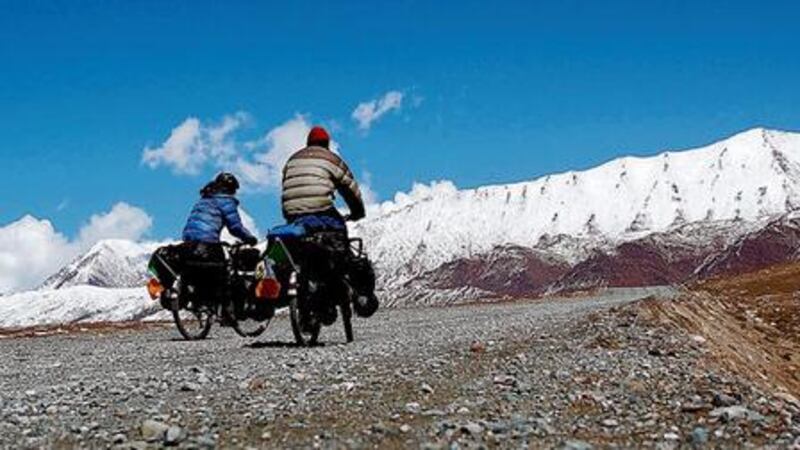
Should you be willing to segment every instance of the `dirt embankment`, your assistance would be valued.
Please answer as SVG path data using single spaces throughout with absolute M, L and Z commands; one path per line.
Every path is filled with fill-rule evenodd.
M 688 286 L 686 292 L 674 301 L 645 301 L 642 306 L 645 319 L 664 325 L 673 326 L 697 336 L 697 340 L 705 340 L 714 359 L 724 367 L 742 375 L 767 388 L 800 396 L 800 263 L 775 266 L 747 274 L 708 280 Z
M 149 321 L 131 321 L 117 322 L 103 321 L 101 322 L 75 322 L 62 324 L 42 325 L 29 327 L 7 328 L 0 328 L 0 339 L 7 339 L 40 337 L 86 333 L 100 336 L 110 334 L 127 331 L 133 332 L 147 330 L 155 330 L 169 327 L 173 324 L 169 322 Z

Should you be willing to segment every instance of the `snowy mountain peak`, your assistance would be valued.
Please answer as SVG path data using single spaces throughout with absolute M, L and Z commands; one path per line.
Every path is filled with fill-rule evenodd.
M 59 289 L 73 286 L 86 285 L 101 287 L 129 287 L 143 284 L 147 277 L 147 263 L 152 252 L 158 247 L 158 243 L 139 243 L 123 240 L 104 240 L 97 243 L 86 252 L 46 280 L 42 285 L 42 289 Z

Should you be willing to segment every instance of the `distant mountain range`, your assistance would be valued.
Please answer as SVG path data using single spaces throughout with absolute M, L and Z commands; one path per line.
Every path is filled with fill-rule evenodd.
M 369 218 L 354 225 L 351 233 L 363 237 L 378 271 L 380 296 L 386 305 L 447 304 L 486 299 L 516 298 L 609 286 L 639 286 L 669 284 L 758 268 L 773 263 L 797 259 L 800 242 L 800 134 L 756 128 L 702 148 L 682 151 L 669 151 L 647 158 L 623 157 L 589 170 L 551 175 L 527 182 L 459 190 L 447 182 L 432 185 L 420 196 L 399 198 L 375 208 Z M 39 293 L 90 286 L 112 290 L 142 286 L 147 277 L 146 262 L 156 244 L 139 244 L 123 241 L 103 241 L 49 278 Z M 37 294 L 27 293 L 3 297 L 0 312 L 17 298 Z M 70 301 L 62 295 L 58 301 Z
M 586 171 L 550 175 L 530 182 L 458 190 L 447 184 L 434 186 L 422 200 L 384 204 L 378 213 L 353 227 L 355 233 L 362 236 L 378 265 L 383 298 L 391 304 L 444 303 L 490 297 L 516 297 L 605 286 L 625 286 L 673 283 L 735 269 L 741 270 L 777 259 L 793 257 L 798 244 L 792 231 L 798 223 L 793 213 L 800 205 L 800 134 L 756 128 L 702 148 L 683 151 L 669 151 L 647 158 L 623 157 Z M 745 253 L 732 250 L 739 247 L 750 249 Z

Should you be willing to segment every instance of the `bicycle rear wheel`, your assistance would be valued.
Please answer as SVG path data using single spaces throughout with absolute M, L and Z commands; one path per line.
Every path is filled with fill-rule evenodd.
M 321 328 L 321 324 L 318 319 L 314 316 L 312 311 L 304 309 L 309 306 L 307 301 L 304 301 L 303 296 L 297 295 L 290 301 L 290 316 L 292 328 L 296 343 L 301 346 L 312 346 L 317 344 Z
M 232 324 L 234 331 L 242 337 L 248 338 L 257 337 L 265 332 L 269 324 L 271 319 L 267 319 L 263 321 L 257 321 L 256 319 L 249 319 L 234 320 Z
M 191 304 L 190 307 L 181 309 L 177 308 L 172 310 L 174 321 L 180 334 L 187 340 L 201 340 L 207 337 L 211 328 L 213 320 L 213 315 L 210 310 L 204 307 L 194 307 Z

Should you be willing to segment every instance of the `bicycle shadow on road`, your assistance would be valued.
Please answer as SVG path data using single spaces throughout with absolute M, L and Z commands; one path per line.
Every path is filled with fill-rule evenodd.
M 295 342 L 273 341 L 267 341 L 263 342 L 255 342 L 243 345 L 244 347 L 253 349 L 272 348 L 317 348 L 324 347 L 327 345 L 324 343 L 317 343 L 310 347 L 305 347 L 300 345 Z

